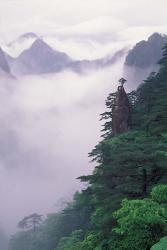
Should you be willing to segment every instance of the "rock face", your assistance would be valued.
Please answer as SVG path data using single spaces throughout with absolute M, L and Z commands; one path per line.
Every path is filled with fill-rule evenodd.
M 11 79 L 9 80 L 14 79 L 13 75 L 11 73 L 10 68 L 8 63 L 7 58 L 8 55 L 0 48 L 0 80 L 2 84 L 2 80 L 5 81 Z
M 17 73 L 24 74 L 43 74 L 62 71 L 64 68 L 71 60 L 66 54 L 58 51 L 55 51 L 42 40 L 41 39 L 37 39 L 32 45 L 30 48 L 22 52 L 19 57 L 15 60 L 11 66 L 12 68 L 12 72 L 17 75 Z
M 5 54 L 1 48 L 0 49 L 0 69 L 4 71 L 5 72 L 10 74 L 10 69 L 8 63 L 6 59 Z
M 124 77 L 128 80 L 128 84 L 132 87 L 134 88 L 138 86 L 142 81 L 148 77 L 150 73 L 154 71 L 157 72 L 159 68 L 158 61 L 161 59 L 162 55 L 162 49 L 167 41 L 167 37 L 166 35 L 162 35 L 158 33 L 154 33 L 149 37 L 147 41 L 141 41 L 134 46 L 129 52 L 126 57 L 124 65 Z
M 135 45 L 133 49 L 129 51 L 125 61 L 125 65 L 130 66 L 142 68 L 146 68 L 150 66 L 156 65 L 161 58 L 162 56 L 162 49 L 165 44 L 166 42 L 167 44 L 167 37 L 166 35 L 162 35 L 158 33 L 154 33 L 149 37 L 147 41 L 141 41 Z
M 117 93 L 114 107 L 112 111 L 112 129 L 113 135 L 117 135 L 124 132 L 128 131 L 131 127 L 131 109 L 130 105 L 129 100 L 123 86 L 119 86 L 118 89 Z

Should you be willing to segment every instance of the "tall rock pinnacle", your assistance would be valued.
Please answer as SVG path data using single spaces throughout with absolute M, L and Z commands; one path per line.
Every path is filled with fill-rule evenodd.
M 118 86 L 118 89 L 115 101 L 115 103 L 114 107 L 112 111 L 112 129 L 113 135 L 117 135 L 124 132 L 128 131 L 131 127 L 131 109 L 128 97 L 125 91 L 123 86 L 126 80 L 122 78 L 119 80 L 120 86 Z

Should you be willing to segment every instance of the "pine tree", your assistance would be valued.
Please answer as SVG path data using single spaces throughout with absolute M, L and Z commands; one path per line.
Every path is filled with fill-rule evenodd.
M 156 134 L 161 134 L 161 133 L 166 131 L 167 117 L 167 45 L 166 45 L 163 52 L 163 56 L 159 63 L 160 65 L 160 69 L 158 73 L 153 72 L 148 78 L 148 79 L 144 81 L 142 85 L 138 88 L 137 93 L 137 100 L 135 104 L 136 115 L 137 125 L 138 123 L 137 128 L 142 129 L 151 133 L 155 135 Z
M 35 213 L 30 215 L 26 217 L 25 217 L 18 223 L 18 227 L 21 229 L 26 229 L 30 230 L 29 229 L 34 231 L 35 232 L 40 225 L 42 221 L 42 215 L 40 215 Z

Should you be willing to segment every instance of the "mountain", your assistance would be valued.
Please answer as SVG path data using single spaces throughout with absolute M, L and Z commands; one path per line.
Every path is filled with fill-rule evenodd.
M 80 74 L 89 72 L 90 71 L 98 70 L 109 66 L 113 64 L 118 60 L 127 54 L 124 65 L 124 77 L 128 79 L 128 84 L 134 87 L 140 83 L 153 71 L 158 71 L 158 62 L 162 55 L 162 48 L 167 41 L 167 36 L 155 33 L 150 36 L 147 41 L 142 41 L 138 43 L 127 53 L 127 48 L 123 48 L 118 51 L 113 55 L 109 55 L 105 57 L 94 60 L 74 60 L 65 53 L 55 50 L 33 32 L 29 32 L 22 35 L 12 43 L 8 44 L 8 49 L 6 50 L 12 57 L 6 54 L 6 58 L 13 74 L 17 76 L 18 75 L 37 74 L 43 74 L 60 72 L 64 70 L 68 69 Z M 9 53 L 10 49 L 18 54 L 16 57 L 11 53 Z
M 11 64 L 12 72 L 17 75 L 18 74 L 36 74 L 49 73 L 62 71 L 67 65 L 68 63 L 72 61 L 66 54 L 52 49 L 51 47 L 42 40 L 41 39 L 37 39 L 32 45 L 29 49 L 23 51 Z
M 15 58 L 19 56 L 24 50 L 30 48 L 35 40 L 39 38 L 36 34 L 32 32 L 27 32 L 29 33 L 26 33 L 18 37 L 9 43 L 7 45 L 3 46 L 5 51 L 10 55 Z
M 91 70 L 95 70 L 110 66 L 127 53 L 125 48 L 115 53 L 114 55 L 94 60 L 73 60 L 65 53 L 55 50 L 46 43 L 41 39 L 36 39 L 32 45 L 29 49 L 23 51 L 17 58 L 7 57 L 9 63 L 11 67 L 12 72 L 14 75 L 41 74 L 53 73 L 60 72 L 66 69 L 71 70 L 80 74 L 85 73 Z
M 162 49 L 167 41 L 167 37 L 166 35 L 162 35 L 158 33 L 154 33 L 149 37 L 147 41 L 143 40 L 136 44 L 129 52 L 126 57 L 124 67 L 124 76 L 130 81 L 134 83 L 139 83 L 148 76 L 151 72 L 156 71 L 158 71 L 159 65 L 158 67 L 158 62 L 162 56 Z
M 0 79 L 3 80 L 14 79 L 13 75 L 11 73 L 10 67 L 8 63 L 8 59 L 11 59 L 12 61 L 12 58 L 0 48 Z
M 38 35 L 32 32 L 28 32 L 26 33 L 21 35 L 17 38 L 11 42 L 6 45 L 9 47 L 10 47 L 17 43 L 21 43 L 28 39 L 37 39 L 38 37 Z
M 10 70 L 6 57 L 5 53 L 0 47 L 0 69 L 5 72 L 10 74 Z
M 158 33 L 154 33 L 149 37 L 147 41 L 141 41 L 135 45 L 133 49 L 129 51 L 125 61 L 125 65 L 130 66 L 142 68 L 145 68 L 149 66 L 153 66 L 157 65 L 158 62 L 162 56 L 162 48 L 167 42 L 167 37 L 166 35 L 162 35 Z
M 103 58 L 92 60 L 86 60 L 74 61 L 68 65 L 69 68 L 74 71 L 78 73 L 83 73 L 92 70 L 96 70 L 111 66 L 111 65 L 115 63 L 126 54 L 127 50 L 128 49 L 124 48 L 115 53 L 115 54 L 111 56 L 107 56 Z

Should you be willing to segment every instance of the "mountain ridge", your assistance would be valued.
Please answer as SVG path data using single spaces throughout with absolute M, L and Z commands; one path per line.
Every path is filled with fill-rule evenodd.
M 65 70 L 71 70 L 77 73 L 81 74 L 91 70 L 94 70 L 110 66 L 126 53 L 127 47 L 117 51 L 113 56 L 107 56 L 103 58 L 92 60 L 75 60 L 68 56 L 66 53 L 55 50 L 44 41 L 38 37 L 33 43 L 30 48 L 23 51 L 17 58 L 7 57 L 9 64 L 14 75 L 18 75 L 39 74 L 56 73 Z
M 75 60 L 65 53 L 54 49 L 46 42 L 41 38 L 31 31 L 20 36 L 18 39 L 36 39 L 32 42 L 31 46 L 24 50 L 15 58 L 5 53 L 5 56 L 11 71 L 15 76 L 24 75 L 28 75 L 53 73 L 57 73 L 66 70 L 71 70 L 79 74 L 83 74 L 92 71 L 102 69 L 109 66 L 113 64 L 118 60 L 127 54 L 125 61 L 124 65 L 123 74 L 125 78 L 127 78 L 129 83 L 137 85 L 153 71 L 158 71 L 158 66 L 157 61 L 161 58 L 162 54 L 161 50 L 163 46 L 167 41 L 167 36 L 157 33 L 153 33 L 147 40 L 143 40 L 139 42 L 127 53 L 128 48 L 124 47 L 113 54 L 112 56 L 108 55 L 104 57 L 98 59 L 90 60 L 85 59 L 81 60 Z
M 143 40 L 139 42 L 130 50 L 125 59 L 124 68 L 124 77 L 128 79 L 129 82 L 133 83 L 133 82 L 138 85 L 140 83 L 146 78 L 148 77 L 151 72 L 157 72 L 159 68 L 158 62 L 162 56 L 162 49 L 165 45 L 167 42 L 167 35 L 161 34 L 156 32 L 149 36 L 147 40 Z

